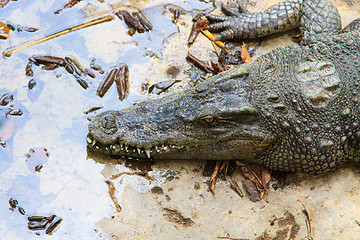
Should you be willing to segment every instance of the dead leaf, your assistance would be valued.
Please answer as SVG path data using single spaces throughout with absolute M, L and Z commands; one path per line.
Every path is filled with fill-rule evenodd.
M 79 2 L 83 0 L 71 0 L 65 4 L 64 7 L 59 9 L 54 12 L 55 14 L 59 14 L 62 10 L 73 7 L 75 5 Z
M 261 200 L 261 195 L 260 191 L 259 191 L 254 183 L 250 180 L 246 179 L 247 180 L 243 180 L 242 182 L 245 187 L 247 191 L 250 195 L 250 199 L 252 202 L 256 202 Z
M 116 75 L 114 80 L 116 84 L 119 98 L 122 102 L 129 90 L 129 73 L 128 66 L 125 64 L 120 64 L 118 68 L 118 71 Z
M 151 85 L 148 90 L 149 93 L 158 94 L 158 95 L 162 93 L 167 91 L 169 89 L 176 83 L 181 82 L 181 80 L 167 80 L 169 81 L 164 81 Z
M 245 178 L 252 181 L 255 184 L 259 191 L 263 193 L 264 192 L 264 188 L 262 184 L 262 182 L 259 177 L 254 171 L 244 164 L 245 165 L 240 165 L 240 168 Z
M 241 51 L 241 58 L 243 62 L 244 63 L 251 62 L 252 60 L 247 50 L 244 41 L 243 44 Z
M 220 170 L 220 166 L 222 161 L 220 160 L 221 161 L 217 161 L 216 165 L 210 179 L 209 190 L 214 194 L 215 194 L 214 191 L 216 183 Z
M 233 190 L 241 196 L 239 197 L 243 197 L 243 193 L 240 188 L 236 181 L 235 181 L 232 179 L 230 179 L 230 185 Z
M 188 52 L 188 54 L 186 58 L 188 60 L 193 62 L 196 66 L 205 71 L 208 73 L 214 73 L 215 71 L 214 69 L 205 63 L 194 56 Z
M 261 167 L 261 175 L 262 173 L 261 181 L 262 185 L 266 191 L 267 187 L 267 186 L 271 178 L 271 170 L 269 170 L 269 169 L 262 166 Z
M 303 210 L 306 215 L 307 219 L 306 220 L 308 221 L 306 221 L 308 232 L 308 239 L 313 239 L 314 237 L 314 232 L 313 217 L 312 210 L 307 206 L 303 204 L 304 210 Z

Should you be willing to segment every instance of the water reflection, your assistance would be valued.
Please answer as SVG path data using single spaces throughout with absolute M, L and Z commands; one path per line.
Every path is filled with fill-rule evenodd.
M 96 112 L 128 107 L 135 102 L 148 98 L 148 94 L 141 93 L 141 86 L 149 75 L 150 69 L 155 74 L 160 66 L 167 68 L 164 50 L 171 38 L 179 34 L 179 26 L 172 23 L 172 13 L 169 9 L 180 8 L 183 14 L 190 16 L 200 12 L 207 13 L 213 9 L 213 5 L 202 1 L 182 2 L 169 1 L 171 5 L 161 5 L 164 1 L 145 1 L 132 6 L 132 2 L 125 6 L 114 1 L 108 1 L 103 5 L 96 1 L 84 1 L 57 14 L 52 13 L 63 6 L 65 1 L 47 0 L 37 1 L 12 1 L 0 10 L 2 18 L 21 25 L 39 28 L 38 32 L 11 32 L 8 39 L 1 42 L 1 51 L 7 48 L 95 18 L 97 14 L 109 14 L 112 7 L 133 11 L 142 10 L 154 27 L 152 32 L 131 36 L 126 35 L 127 26 L 119 19 L 86 29 L 81 30 L 23 50 L 6 59 L 0 59 L 0 72 L 1 94 L 9 92 L 15 95 L 14 107 L 23 110 L 23 116 L 0 116 L 0 129 L 11 129 L 9 124 L 13 124 L 14 130 L 11 136 L 6 137 L 6 147 L 0 147 L 0 238 L 9 239 L 37 239 L 36 231 L 28 231 L 29 216 L 50 216 L 54 214 L 64 219 L 59 229 L 50 239 L 96 239 L 102 231 L 95 226 L 96 222 L 115 213 L 115 207 L 109 195 L 106 182 L 111 175 L 123 172 L 134 172 L 131 168 L 118 164 L 112 160 L 106 161 L 99 157 L 94 161 L 88 158 L 86 150 L 87 119 L 96 113 L 84 114 L 86 110 L 99 105 L 104 107 Z M 90 65 L 93 58 L 106 72 L 114 65 L 123 62 L 129 66 L 130 76 L 130 93 L 122 103 L 118 99 L 116 89 L 112 88 L 103 98 L 96 97 L 96 89 L 101 81 L 101 77 L 89 80 L 89 88 L 85 90 L 81 88 L 71 75 L 65 73 L 63 67 L 50 71 L 45 71 L 40 68 L 33 69 L 37 84 L 30 91 L 28 87 L 29 78 L 24 74 L 29 57 L 39 54 L 64 57 L 73 56 L 81 62 Z M 127 184 L 132 184 L 137 191 L 145 192 L 163 181 L 165 170 L 146 168 L 150 171 L 148 179 L 140 175 L 127 176 L 116 182 L 114 195 L 121 204 L 123 190 Z M 27 161 L 26 153 L 39 147 L 46 148 L 49 156 L 41 155 L 41 159 L 35 163 Z M 26 211 L 25 215 L 10 210 L 10 198 L 16 199 L 21 207 Z M 94 11 L 90 14 L 83 9 L 90 4 L 95 5 Z M 35 171 L 38 165 L 44 165 L 39 171 Z M 161 81 L 167 79 L 155 79 Z

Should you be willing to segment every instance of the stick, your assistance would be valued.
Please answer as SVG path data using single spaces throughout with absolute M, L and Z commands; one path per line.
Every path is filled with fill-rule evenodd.
M 32 46 L 46 41 L 60 36 L 71 32 L 85 28 L 91 26 L 101 23 L 113 20 L 114 18 L 113 16 L 109 15 L 107 15 L 79 25 L 65 29 L 61 31 L 30 42 L 23 43 L 18 46 L 8 48 L 3 51 L 3 57 L 10 57 L 12 54 L 24 49 Z

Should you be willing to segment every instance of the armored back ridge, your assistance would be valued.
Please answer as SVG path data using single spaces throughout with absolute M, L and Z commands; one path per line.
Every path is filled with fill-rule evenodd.
M 299 171 L 316 174 L 325 172 L 339 167 L 348 161 L 359 161 L 360 132 L 359 123 L 359 83 L 360 53 L 358 24 L 356 22 L 338 33 L 339 25 L 319 34 L 311 35 L 316 30 L 314 26 L 306 31 L 309 36 L 299 45 L 278 48 L 252 62 L 240 65 L 236 68 L 213 77 L 193 88 L 158 99 L 146 101 L 124 110 L 105 112 L 94 117 L 89 125 L 88 143 L 90 148 L 106 153 L 119 155 L 132 159 L 181 159 L 232 160 L 244 159 L 262 164 L 276 170 L 289 171 Z M 325 14 L 336 15 L 337 11 L 326 1 L 314 1 L 320 6 L 325 6 L 328 12 L 321 12 L 321 17 Z M 288 2 L 297 4 L 294 12 L 305 13 L 307 1 L 293 1 Z M 240 14 L 232 17 L 231 22 L 245 17 Z M 231 21 L 225 17 L 209 17 L 216 20 Z M 302 25 L 300 16 L 297 20 L 303 29 L 308 25 Z M 336 17 L 328 21 L 339 22 Z M 320 12 L 319 8 L 312 12 Z
M 359 96 L 359 50 L 357 33 L 345 34 L 304 47 L 296 45 L 289 47 L 280 48 L 258 59 L 257 64 L 252 74 L 253 86 L 253 91 L 251 103 L 261 111 L 261 121 L 265 123 L 264 127 L 276 135 L 277 142 L 264 151 L 257 161 L 274 169 L 287 171 L 322 172 L 336 167 L 349 160 L 357 158 L 357 140 L 359 108 L 358 104 Z

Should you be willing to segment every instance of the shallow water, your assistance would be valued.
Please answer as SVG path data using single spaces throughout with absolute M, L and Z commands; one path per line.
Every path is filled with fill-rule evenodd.
M 301 203 L 313 205 L 318 239 L 353 239 L 360 231 L 354 220 L 360 220 L 359 197 L 359 171 L 346 168 L 331 175 L 303 180 L 300 185 L 276 192 L 269 192 L 268 200 L 253 204 L 247 198 L 241 199 L 230 189 L 227 182 L 219 181 L 215 197 L 207 191 L 206 179 L 200 174 L 205 162 L 158 162 L 148 169 L 149 178 L 133 175 L 125 175 L 110 180 L 111 175 L 126 172 L 133 172 L 144 166 L 132 167 L 115 159 L 99 155 L 88 155 L 86 147 L 87 119 L 96 113 L 84 114 L 86 110 L 99 105 L 104 107 L 96 112 L 126 108 L 136 102 L 157 96 L 144 90 L 144 86 L 171 79 L 181 79 L 181 83 L 175 84 L 170 91 L 176 91 L 194 84 L 186 73 L 192 66 L 184 60 L 188 51 L 203 59 L 215 58 L 211 44 L 201 35 L 190 48 L 185 44 L 191 27 L 191 17 L 198 12 L 206 13 L 213 9 L 212 1 L 106 1 L 105 5 L 97 1 L 83 1 L 57 15 L 52 13 L 64 5 L 66 1 L 39 0 L 11 2 L 0 10 L 2 18 L 23 25 L 41 28 L 36 33 L 12 32 L 9 39 L 0 41 L 1 52 L 7 48 L 84 22 L 105 14 L 111 14 L 112 8 L 136 11 L 141 9 L 155 27 L 152 32 L 128 36 L 126 25 L 116 17 L 113 21 L 80 30 L 23 50 L 8 58 L 0 59 L 0 96 L 4 93 L 14 94 L 14 108 L 23 110 L 23 115 L 4 117 L 4 109 L 0 108 L 0 131 L 8 121 L 14 121 L 14 132 L 6 142 L 6 148 L 0 147 L 0 236 L 4 239 L 38 239 L 36 232 L 28 230 L 26 217 L 15 211 L 10 211 L 9 198 L 17 199 L 26 214 L 48 216 L 54 213 L 64 219 L 60 227 L 52 236 L 45 235 L 43 231 L 37 231 L 46 239 L 185 239 L 212 239 L 229 233 L 233 237 L 253 238 L 262 234 L 266 230 L 274 237 L 277 230 L 286 229 L 279 226 L 269 227 L 269 220 L 274 215 L 281 218 L 289 210 L 301 226 L 297 239 L 307 236 Z M 77 58 L 82 65 L 88 67 L 93 57 L 106 71 L 118 63 L 126 63 L 129 67 L 130 92 L 123 102 L 119 101 L 114 85 L 102 99 L 96 95 L 96 90 L 104 75 L 97 74 L 95 79 L 88 78 L 89 88 L 85 90 L 79 86 L 74 77 L 61 68 L 46 72 L 39 67 L 33 68 L 37 86 L 29 91 L 27 86 L 29 78 L 25 76 L 25 67 L 30 56 L 39 54 L 63 57 L 71 55 Z M 30 148 L 45 147 L 50 155 L 39 172 L 29 169 L 26 155 Z M 348 1 L 336 1 L 345 24 L 359 16 L 359 6 Z M 191 226 L 178 225 L 164 218 L 164 208 L 176 209 L 186 218 L 191 218 L 195 223 Z M 286 35 L 264 41 L 257 56 L 281 45 L 292 44 L 290 38 Z M 254 11 L 259 11 L 279 1 L 250 1 L 249 8 Z M 111 180 L 115 188 L 114 196 L 121 207 L 121 212 L 117 212 L 105 182 Z M 176 25 L 172 21 L 172 13 L 168 10 L 175 6 L 185 11 Z M 167 70 L 173 65 L 181 71 L 175 77 L 168 74 Z M 89 16 L 82 10 L 88 3 L 96 10 Z M 155 186 L 163 188 L 163 193 L 150 192 Z M 233 177 L 239 181 L 242 177 L 238 173 Z M 315 190 L 309 190 L 315 184 Z
M 92 239 L 99 235 L 95 230 L 95 223 L 104 217 L 111 216 L 114 210 L 102 170 L 108 166 L 87 159 L 86 140 L 88 119 L 96 113 L 84 114 L 84 111 L 98 105 L 104 106 L 100 111 L 131 106 L 134 102 L 146 99 L 150 95 L 142 93 L 141 84 L 149 81 L 147 77 L 165 58 L 162 52 L 168 41 L 179 33 L 179 27 L 172 23 L 169 8 L 179 6 L 187 12 L 189 18 L 197 12 L 207 12 L 213 8 L 212 4 L 196 2 L 190 5 L 185 2 L 167 1 L 166 7 L 162 1 L 142 2 L 123 2 L 109 1 L 101 5 L 98 1 L 85 1 L 56 15 L 52 12 L 65 5 L 65 1 L 46 0 L 42 1 L 11 2 L 0 10 L 2 18 L 17 24 L 39 28 L 38 32 L 33 33 L 19 32 L 10 32 L 10 38 L 1 42 L 1 50 L 23 43 L 90 20 L 101 15 L 108 14 L 115 9 L 134 11 L 141 9 L 154 26 L 154 31 L 142 34 L 136 34 L 132 37 L 126 34 L 127 26 L 116 17 L 112 22 L 108 22 L 59 37 L 23 50 L 6 59 L 0 59 L 1 85 L 0 94 L 9 93 L 14 95 L 14 108 L 23 110 L 23 115 L 5 117 L 4 113 L 6 109 L 2 109 L 2 129 L 7 129 L 7 121 L 13 121 L 15 128 L 14 133 L 6 142 L 6 148 L 0 147 L 0 226 L 0 237 L 6 239 L 24 239 L 37 238 L 34 231 L 28 231 L 26 216 L 8 210 L 10 197 L 16 199 L 28 215 L 37 215 L 48 216 L 53 213 L 63 218 L 60 228 L 51 238 L 60 239 Z M 82 65 L 88 67 L 92 58 L 106 71 L 118 63 L 126 63 L 130 70 L 130 91 L 125 101 L 120 102 L 114 85 L 103 98 L 96 97 L 96 89 L 103 77 L 100 73 L 93 79 L 88 78 L 89 89 L 83 90 L 71 75 L 59 68 L 53 71 L 44 71 L 39 67 L 32 67 L 37 84 L 32 90 L 28 90 L 27 84 L 30 79 L 25 76 L 25 67 L 30 56 L 39 54 L 63 57 L 72 55 L 77 58 Z M 30 171 L 25 154 L 32 148 L 45 147 L 50 155 L 40 172 Z M 143 183 L 141 179 L 137 179 L 134 184 L 138 186 L 139 191 L 151 190 L 151 184 Z M 82 9 L 90 5 L 97 10 L 89 17 Z M 114 167 L 124 171 L 129 169 L 120 165 Z M 122 191 L 118 186 L 116 192 Z M 155 169 L 151 174 L 157 174 Z M 42 236 L 44 231 L 38 231 Z M 193 12 L 193 8 L 200 11 Z

